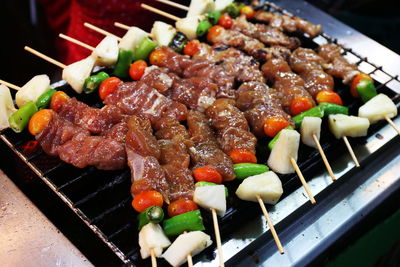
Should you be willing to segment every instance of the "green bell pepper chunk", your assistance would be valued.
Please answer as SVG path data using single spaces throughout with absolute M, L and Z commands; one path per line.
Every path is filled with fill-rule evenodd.
M 276 134 L 272 140 L 268 143 L 268 146 L 269 150 L 272 150 L 279 137 L 281 132 L 278 132 L 278 134 Z M 284 129 L 293 130 L 295 129 L 291 126 L 289 126 Z
M 208 31 L 213 25 L 207 20 L 202 20 L 198 25 L 196 30 L 196 34 L 199 38 L 205 35 Z
M 359 94 L 361 98 L 364 103 L 368 102 L 370 99 L 377 95 L 377 92 L 375 87 L 372 81 L 368 80 L 369 79 L 364 79 L 359 82 L 356 87 Z
M 93 92 L 100 86 L 101 82 L 110 77 L 106 72 L 98 72 L 100 73 L 91 76 L 85 79 L 83 90 L 86 94 L 92 93 Z
M 38 110 L 44 109 L 48 107 L 50 105 L 51 99 L 53 95 L 56 91 L 55 89 L 50 89 L 44 92 L 44 93 L 40 95 L 36 101 L 36 106 Z
M 207 186 L 211 186 L 218 185 L 218 184 L 210 182 L 202 181 L 200 181 L 196 183 L 195 186 L 196 187 Z M 228 197 L 228 190 L 224 185 L 225 192 L 225 196 Z
M 299 114 L 292 118 L 295 123 L 296 127 L 297 128 L 301 126 L 302 121 L 304 118 L 305 117 L 317 117 L 322 118 L 324 115 L 324 113 L 319 106 L 317 106 Z
M 323 112 L 325 117 L 326 117 L 332 114 L 343 114 L 348 115 L 348 107 L 343 106 L 331 103 L 321 103 L 318 105 Z
M 221 16 L 222 15 L 220 11 L 211 11 L 207 14 L 207 18 L 209 22 L 213 25 L 219 24 L 218 23 Z
M 138 222 L 138 230 L 140 231 L 142 227 L 151 222 L 156 224 L 162 221 L 164 217 L 164 214 L 163 209 L 157 206 L 151 206 L 144 211 L 138 214 L 138 218 L 137 216 Z
M 129 77 L 129 67 L 133 60 L 133 51 L 120 49 L 119 51 L 118 60 L 116 64 L 115 65 L 113 74 L 118 77 L 121 78 L 125 78 Z
M 136 61 L 141 59 L 143 60 L 147 60 L 149 56 L 149 55 L 158 45 L 156 42 L 152 41 L 149 37 L 145 37 L 141 42 L 136 50 L 135 50 L 133 59 Z
M 205 230 L 205 228 L 203 224 L 203 220 L 201 216 L 200 210 L 196 210 L 188 212 L 173 217 L 164 221 L 163 223 L 163 227 L 164 233 L 168 236 L 175 236 L 180 234 L 186 231 L 200 231 Z
M 30 119 L 38 110 L 36 104 L 32 101 L 30 101 L 22 106 L 22 107 L 11 115 L 9 119 L 10 128 L 14 130 L 17 134 L 21 132 L 25 129 L 28 124 Z
M 234 171 L 237 179 L 244 179 L 250 176 L 261 174 L 265 172 L 269 171 L 269 167 L 263 164 L 245 163 L 239 163 L 233 165 Z
M 245 5 L 242 3 L 234 3 L 236 2 L 229 4 L 224 10 L 224 12 L 229 14 L 232 18 L 235 18 L 240 15 L 241 8 Z

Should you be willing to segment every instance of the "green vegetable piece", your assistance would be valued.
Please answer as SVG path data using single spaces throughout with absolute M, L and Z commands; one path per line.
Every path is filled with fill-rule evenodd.
M 207 18 L 212 25 L 214 25 L 218 24 L 219 20 L 221 16 L 222 15 L 220 11 L 211 11 L 207 14 Z
M 89 94 L 95 91 L 100 85 L 102 81 L 110 77 L 106 72 L 100 72 L 100 73 L 93 75 L 85 79 L 83 90 L 86 94 Z
M 240 15 L 240 12 L 241 8 L 245 5 L 242 3 L 231 3 L 225 8 L 224 12 L 229 14 L 232 18 L 235 18 Z
M 195 187 L 208 186 L 214 185 L 218 185 L 218 184 L 210 182 L 202 181 L 200 181 L 196 183 L 195 186 Z M 223 187 L 225 188 L 225 195 L 227 198 L 229 194 L 228 191 L 227 187 Z
M 348 115 L 348 107 L 343 106 L 331 103 L 321 103 L 318 105 L 323 112 L 325 117 L 326 117 L 332 114 L 343 114 Z
M 40 95 L 36 101 L 36 106 L 38 110 L 44 109 L 48 107 L 50 105 L 51 99 L 53 95 L 56 91 L 55 89 L 50 89 L 44 92 L 44 93 Z
M 369 79 L 363 79 L 365 80 L 361 80 L 357 85 L 357 90 L 361 98 L 364 103 L 368 102 L 370 99 L 377 95 L 377 92 L 375 87 L 372 81 L 368 80 Z
M 279 134 L 276 134 L 272 140 L 268 143 L 268 146 L 269 150 L 272 150 L 273 147 L 277 141 L 280 135 L 280 132 L 277 133 Z M 285 129 L 293 130 L 295 129 L 291 126 L 286 127 Z
M 120 49 L 119 51 L 118 60 L 114 68 L 114 70 L 113 74 L 118 77 L 121 78 L 125 78 L 129 77 L 129 67 L 133 60 L 133 51 Z
M 25 129 L 28 124 L 31 117 L 32 116 L 38 111 L 36 104 L 32 101 L 30 101 L 24 105 L 18 110 L 11 115 L 9 119 L 10 128 L 14 130 L 17 134 L 21 132 Z
M 181 32 L 177 32 L 169 45 L 173 50 L 179 53 L 181 53 L 183 50 L 188 41 L 188 39 L 185 34 L 184 34 Z
M 200 231 L 205 230 L 205 228 L 203 224 L 203 220 L 201 216 L 200 210 L 196 210 L 188 212 L 173 217 L 164 221 L 163 224 L 164 233 L 168 236 L 175 236 L 180 234 L 184 232 L 185 231 L 195 231 L 199 230 Z
M 147 60 L 149 56 L 149 55 L 158 45 L 156 42 L 152 41 L 149 37 L 145 37 L 141 42 L 136 50 L 135 49 L 134 56 L 134 61 L 141 60 L 139 59 L 146 60 Z
M 233 165 L 234 171 L 237 179 L 244 179 L 250 176 L 256 175 L 269 171 L 269 167 L 263 164 L 245 163 L 239 163 Z
M 162 221 L 164 217 L 164 214 L 163 209 L 157 206 L 151 206 L 144 211 L 138 214 L 138 218 L 137 216 L 138 222 L 138 230 L 140 231 L 142 227 L 151 222 L 156 224 Z
M 292 118 L 295 123 L 296 127 L 297 128 L 301 126 L 302 121 L 304 118 L 305 117 L 317 117 L 322 118 L 324 115 L 324 111 L 318 106 L 317 106 L 299 114 Z
M 208 31 L 213 25 L 207 20 L 202 20 L 198 25 L 196 30 L 196 34 L 199 38 L 205 35 Z

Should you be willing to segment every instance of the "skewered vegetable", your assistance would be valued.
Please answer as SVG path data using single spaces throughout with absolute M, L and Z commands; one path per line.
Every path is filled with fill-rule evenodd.
M 134 52 L 133 56 L 133 60 L 136 61 L 141 59 L 143 60 L 147 60 L 149 56 L 149 55 L 158 45 L 157 43 L 153 41 L 148 37 L 144 37 L 142 41 L 140 43 L 138 47 Z
M 89 56 L 89 57 L 71 64 L 67 66 L 63 69 L 62 75 L 62 79 L 64 79 L 78 94 L 82 93 L 83 88 L 84 84 L 86 78 L 89 77 L 95 63 L 95 58 L 91 56 Z
M 211 24 L 215 25 L 218 24 L 220 18 L 222 14 L 220 13 L 222 12 L 217 11 L 213 10 L 215 11 L 211 11 L 207 14 L 207 18 L 211 23 Z
M 11 115 L 15 112 L 16 112 L 11 95 L 9 88 L 4 85 L 1 84 L 0 87 L 0 130 L 6 129 L 10 126 L 9 123 L 9 119 Z
M 376 122 L 385 118 L 385 116 L 392 118 L 397 116 L 397 108 L 393 101 L 387 96 L 383 94 L 379 94 L 371 99 L 366 103 L 359 108 L 358 115 L 360 117 L 367 118 L 370 122 L 372 124 Z
M 232 17 L 237 18 L 235 17 L 239 16 L 242 6 L 243 8 L 243 3 L 233 2 L 225 7 L 224 11 Z
M 36 105 L 39 111 L 40 110 L 46 108 L 50 105 L 51 99 L 54 93 L 56 93 L 56 90 L 52 89 L 50 89 L 46 91 L 41 95 L 40 95 L 36 102 Z
M 281 130 L 289 126 L 289 122 L 285 119 L 280 117 L 271 117 L 266 120 L 264 124 L 264 132 L 267 136 L 272 137 L 276 136 Z
M 319 104 L 324 103 L 331 103 L 339 105 L 342 105 L 343 103 L 339 95 L 336 93 L 332 91 L 326 90 L 327 91 L 322 91 L 317 94 L 316 99 L 316 100 Z
M 188 41 L 187 37 L 182 33 L 181 32 L 177 32 L 171 41 L 169 45 L 172 49 L 179 53 L 181 53 L 186 45 Z
M 166 220 L 164 220 L 163 225 L 164 233 L 168 236 L 175 236 L 180 234 L 186 231 L 200 231 L 205 230 L 205 228 L 203 224 L 203 220 L 201 216 L 200 210 L 195 210 L 189 212 L 178 215 Z
M 229 155 L 232 160 L 233 163 L 257 163 L 257 159 L 255 155 L 250 151 L 245 149 L 234 149 Z
M 138 230 L 141 230 L 143 226 L 144 226 L 149 223 L 152 223 L 157 224 L 163 220 L 164 216 L 164 214 L 163 209 L 157 206 L 153 206 L 149 207 L 144 211 L 138 214 L 137 218 L 138 222 Z
M 106 72 L 99 72 L 98 74 L 92 75 L 85 80 L 83 91 L 88 94 L 93 92 L 98 89 L 98 88 L 102 82 L 106 79 L 110 77 Z
M 99 91 L 99 95 L 102 100 L 103 100 L 109 95 L 115 91 L 120 83 L 122 82 L 119 78 L 115 77 L 111 77 L 106 79 L 100 84 Z
M 199 38 L 205 35 L 208 31 L 213 25 L 208 20 L 204 20 L 200 22 L 197 27 L 196 32 L 197 37 Z
M 96 58 L 96 65 L 109 67 L 114 65 L 117 62 L 118 58 L 118 52 L 119 50 L 117 37 L 110 35 L 104 38 L 96 47 L 92 55 Z
M 192 16 L 190 17 L 184 18 L 177 21 L 175 25 L 177 30 L 181 32 L 186 35 L 186 37 L 190 40 L 194 39 L 198 36 L 196 34 L 197 28 L 201 20 L 202 21 L 203 20 L 203 16 Z
M 274 172 L 270 171 L 257 175 L 251 176 L 247 178 L 241 183 L 236 191 L 236 195 L 242 200 L 249 201 L 258 202 L 257 196 L 260 196 L 264 203 L 272 204 L 276 204 L 283 193 L 282 183 L 277 175 Z
M 65 92 L 61 91 L 57 91 L 52 95 L 50 103 L 50 108 L 56 112 L 58 112 L 61 108 L 70 98 Z
M 268 143 L 268 146 L 269 150 L 273 150 L 272 149 L 278 139 L 280 135 L 280 131 L 279 133 L 275 135 L 273 139 Z M 283 129 L 293 130 L 295 129 L 291 126 L 289 126 Z
M 201 181 L 199 183 L 198 181 L 195 185 L 195 187 L 204 186 L 212 186 L 219 185 L 211 182 Z M 228 194 L 228 190 L 225 186 L 225 197 L 228 197 L 229 193 Z
M 317 117 L 321 118 L 324 116 L 324 112 L 319 105 L 315 107 L 310 109 L 292 118 L 297 128 L 301 126 L 302 122 L 305 117 Z
M 52 118 L 52 114 L 51 110 L 47 109 L 44 109 L 37 112 L 33 115 L 29 121 L 28 129 L 31 134 L 35 136 L 36 135 L 42 132 L 44 128 L 48 125 Z
M 166 56 L 164 52 L 165 51 L 159 50 L 161 49 L 156 49 L 150 54 L 149 59 L 150 64 L 153 65 L 157 66 L 161 63 L 159 62 L 163 62 Z
M 357 91 L 361 98 L 364 103 L 368 102 L 370 99 L 377 95 L 376 89 L 372 81 L 365 79 L 363 80 L 361 80 L 357 85 Z
M 255 13 L 254 9 L 250 6 L 243 6 L 240 11 L 241 14 L 246 16 L 247 19 L 252 19 L 254 17 Z
M 119 48 L 123 50 L 128 50 L 132 51 L 136 50 L 141 42 L 148 34 L 144 31 L 137 27 L 130 27 L 119 43 Z
M 354 116 L 349 116 L 341 114 L 329 115 L 329 127 L 331 131 L 338 140 L 344 136 L 358 137 L 367 135 L 367 131 L 370 124 L 368 119 Z
M 154 40 L 155 41 L 161 46 L 168 46 L 171 42 L 177 32 L 176 30 L 173 26 L 163 22 L 159 21 L 155 21 L 151 30 L 151 34 Z
M 322 103 L 318 105 L 318 106 L 323 113 L 323 116 L 328 116 L 332 114 L 341 114 L 348 115 L 348 107 L 343 106 L 330 103 Z M 320 116 L 315 116 L 318 117 Z
M 233 165 L 235 174 L 238 180 L 239 179 L 243 179 L 252 176 L 264 173 L 265 172 L 269 171 L 269 169 L 266 165 L 262 164 L 244 163 L 238 163 L 240 164 L 235 164 Z
M 186 262 L 188 255 L 194 256 L 198 254 L 203 250 L 212 244 L 210 236 L 201 231 L 193 231 L 188 233 L 184 233 L 179 236 L 164 253 L 162 256 L 169 263 L 173 266 L 179 266 Z
M 10 116 L 8 121 L 11 129 L 18 133 L 22 132 L 26 127 L 28 124 L 30 119 L 38 110 L 35 103 L 31 101 L 32 102 L 29 102 L 24 105 Z
M 224 10 L 227 6 L 233 3 L 233 0 L 215 0 L 215 3 L 214 8 L 216 11 L 220 11 Z
M 162 194 L 158 192 L 153 190 L 148 190 L 150 191 L 144 191 L 136 195 L 135 196 L 132 202 L 132 205 L 135 210 L 139 212 L 143 212 L 144 211 L 148 208 L 152 206 L 155 206 L 162 207 L 163 203 L 163 199 Z
M 194 194 L 193 200 L 200 206 L 206 209 L 215 209 L 218 215 L 222 216 L 225 214 L 226 208 L 225 188 L 224 185 L 218 185 L 214 186 L 208 186 L 196 187 Z
M 305 117 L 302 122 L 300 129 L 301 137 L 302 142 L 308 146 L 312 147 L 317 148 L 317 144 L 315 142 L 313 136 L 315 135 L 319 141 L 320 137 L 320 133 L 321 129 L 322 119 L 318 117 Z
M 200 42 L 197 40 L 191 40 L 193 41 L 189 41 L 185 46 L 184 51 L 183 51 L 185 55 L 193 56 L 193 55 L 197 54 L 200 50 Z
M 273 171 L 282 174 L 294 173 L 294 169 L 291 163 L 291 157 L 296 161 L 297 160 L 299 143 L 300 139 L 300 135 L 297 131 L 284 129 L 280 132 L 280 136 L 273 147 L 268 160 L 268 165 Z
M 226 29 L 230 29 L 233 25 L 233 20 L 229 15 L 225 13 L 226 14 L 222 14 L 218 22 L 218 24 Z
M 312 108 L 313 106 L 313 105 L 309 99 L 305 97 L 299 97 L 292 101 L 291 105 L 290 106 L 290 111 L 293 116 L 297 115 Z
M 222 182 L 222 177 L 220 173 L 214 168 L 213 167 L 203 166 L 205 167 L 196 168 L 193 172 L 194 177 L 196 180 L 197 181 L 203 181 L 212 182 L 217 184 L 221 184 Z
M 214 8 L 214 1 L 210 0 L 193 0 L 190 2 L 189 9 L 186 16 L 189 17 L 200 15 L 204 14 L 210 11 Z
M 146 61 L 142 60 L 137 60 L 139 61 L 136 61 L 130 65 L 129 72 L 130 77 L 134 80 L 140 80 L 144 73 L 145 73 L 145 69 L 147 68 L 147 64 Z
M 35 76 L 22 87 L 19 89 L 15 96 L 16 103 L 18 107 L 21 107 L 27 103 L 31 101 L 36 102 L 39 97 L 40 96 L 46 91 L 50 88 L 50 80 L 48 76 L 44 74 L 43 75 L 39 75 Z
M 139 233 L 139 241 L 141 257 L 144 259 L 149 257 L 151 254 L 150 250 L 153 249 L 156 257 L 160 257 L 164 248 L 168 247 L 171 243 L 164 233 L 161 227 L 157 224 L 149 223 L 143 227 Z
M 172 217 L 198 209 L 198 208 L 197 204 L 193 201 L 188 199 L 179 199 L 177 200 L 172 202 L 168 207 L 168 213 L 169 217 Z
M 129 68 L 133 60 L 134 56 L 134 52 L 130 50 L 126 50 L 120 49 L 119 51 L 118 60 L 114 68 L 113 74 L 118 77 L 121 78 L 127 78 L 129 75 Z
M 358 98 L 360 97 L 357 89 L 357 85 L 363 80 L 370 80 L 372 83 L 373 79 L 370 76 L 364 73 L 358 73 L 353 79 L 350 87 L 352 96 Z

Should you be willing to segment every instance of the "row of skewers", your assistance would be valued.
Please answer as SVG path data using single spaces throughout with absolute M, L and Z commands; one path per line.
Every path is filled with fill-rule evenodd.
M 93 65 L 114 66 L 114 74 L 125 78 L 129 75 L 133 80 L 141 80 L 172 100 L 166 104 L 176 106 L 170 114 L 183 114 L 184 110 L 180 103 L 193 110 L 188 113 L 189 140 L 184 133 L 175 139 L 168 137 L 171 129 L 183 129 L 169 120 L 158 123 L 159 117 L 146 115 L 146 111 L 161 107 L 152 105 L 145 110 L 137 110 L 134 115 L 147 116 L 150 122 L 137 118 L 128 122 L 127 143 L 128 165 L 130 155 L 134 158 L 152 155 L 157 164 L 157 157 L 152 146 L 139 152 L 132 144 L 139 134 L 150 144 L 156 141 L 149 130 L 148 123 L 157 130 L 156 134 L 163 140 L 178 142 L 194 141 L 201 144 L 213 140 L 206 148 L 212 147 L 214 152 L 219 151 L 222 161 L 226 160 L 224 153 L 230 156 L 236 167 L 233 175 L 222 168 L 204 168 L 213 163 L 202 159 L 197 160 L 203 168 L 195 168 L 193 174 L 198 181 L 200 176 L 218 183 L 238 176 L 247 177 L 236 192 L 241 199 L 260 202 L 281 254 L 283 250 L 263 203 L 275 204 L 282 193 L 281 185 L 278 177 L 264 167 L 254 164 L 255 138 L 246 126 L 248 121 L 255 135 L 275 137 L 270 144 L 271 152 L 268 164 L 275 172 L 284 173 L 297 172 L 311 201 L 315 201 L 296 163 L 300 136 L 296 131 L 283 128 L 300 126 L 302 139 L 305 144 L 319 148 L 322 156 L 326 158 L 318 141 L 322 117 L 328 113 L 331 129 L 337 138 L 366 135 L 369 124 L 381 119 L 397 116 L 397 108 L 389 98 L 381 94 L 376 96 L 370 77 L 360 73 L 340 55 L 340 48 L 328 45 L 321 47 L 318 55 L 313 50 L 298 49 L 292 52 L 298 42 L 286 36 L 275 28 L 271 29 L 262 24 L 253 24 L 247 21 L 248 16 L 276 24 L 277 15 L 252 11 L 251 7 L 229 3 L 222 9 L 228 12 L 242 10 L 243 15 L 235 20 L 227 14 L 218 14 L 219 10 L 210 10 L 211 1 L 191 1 L 192 14 L 183 20 L 175 17 L 177 31 L 173 26 L 160 22 L 156 22 L 150 35 L 154 41 L 148 38 L 149 34 L 137 28 L 116 24 L 129 30 L 123 38 L 118 38 L 91 25 L 86 25 L 108 36 L 95 48 L 68 37 L 64 37 L 94 51 L 93 56 L 68 66 L 52 61 L 63 70 L 63 78 L 78 92 L 91 92 L 99 87 L 100 96 L 109 107 L 125 108 L 123 90 L 119 81 L 100 73 L 90 76 Z M 186 201 L 187 211 L 171 218 L 180 221 L 178 216 L 196 213 L 193 218 L 199 218 L 195 209 L 197 204 L 212 211 L 221 267 L 223 263 L 221 244 L 216 216 L 217 210 L 221 215 L 226 208 L 224 187 L 216 185 L 198 185 L 195 190 L 193 199 L 196 204 Z M 16 101 L 21 110 L 30 110 L 24 106 L 34 102 L 50 102 L 51 107 L 62 114 L 77 115 L 72 110 L 78 105 L 60 92 L 55 92 L 49 97 L 42 96 L 48 92 L 49 83 L 43 76 L 39 87 L 37 80 L 17 93 Z M 179 264 L 197 252 L 194 248 L 210 246 L 210 238 L 196 232 L 198 238 L 191 237 L 195 232 L 188 232 L 177 238 L 164 255 L 173 265 Z M 334 113 L 347 113 L 347 109 L 341 106 L 340 96 L 333 92 L 333 83 L 324 71 L 343 79 L 345 83 L 352 82 L 354 94 L 359 93 L 364 100 L 369 100 L 358 112 L 364 119 Z M 170 243 L 159 226 L 149 223 L 142 228 L 139 237 L 143 257 L 150 256 L 155 264 L 155 256 L 161 256 L 162 248 Z M 144 222 L 159 222 L 162 212 L 156 207 L 162 205 L 163 193 L 156 206 L 141 205 L 140 189 L 135 192 L 134 204 Z M 56 115 L 52 112 L 42 110 L 29 119 L 23 121 L 23 125 L 29 123 L 31 133 L 38 136 Z M 181 41 L 206 34 L 208 42 L 215 43 L 213 47 L 195 40 L 185 43 Z M 299 29 L 311 36 L 318 34 L 320 27 L 309 24 L 309 27 Z M 313 82 L 320 76 L 327 77 L 323 82 L 318 83 L 322 88 L 314 89 Z M 245 149 L 229 141 L 230 134 L 240 140 Z M 193 59 L 180 55 L 164 46 L 168 45 L 189 55 Z M 163 97 L 150 90 L 146 92 L 157 96 L 153 102 L 164 101 Z M 182 249 L 189 240 L 197 240 L 190 249 Z M 281 27 L 288 32 L 290 18 L 280 17 L 287 22 Z M 232 90 L 235 80 L 244 83 L 236 91 Z M 227 123 L 236 123 L 235 128 L 244 128 L 235 133 Z M 335 178 L 327 160 L 324 161 L 333 181 Z M 82 117 L 72 120 L 76 125 L 83 126 Z M 266 87 L 264 77 L 273 84 L 274 90 Z M 202 14 L 193 14 L 200 11 L 208 12 L 206 23 Z M 131 163 L 132 176 L 135 185 L 135 166 Z M 171 162 L 161 160 L 162 167 L 171 166 Z M 293 24 L 303 26 L 304 22 L 297 18 Z M 189 149 L 201 149 L 201 146 L 191 144 Z M 7 110 L 13 110 L 10 105 L 10 96 L 7 101 Z M 272 31 L 274 38 L 267 38 L 268 34 L 261 34 Z M 143 59 L 148 59 L 153 66 L 149 68 Z M 193 79 L 200 75 L 207 76 L 204 80 Z M 161 147 L 167 151 L 173 146 L 169 144 Z M 195 94 L 181 88 L 194 88 Z M 321 99 L 329 99 L 330 103 L 322 104 Z M 235 66 L 240 68 L 229 72 L 229 67 Z M 18 124 L 12 124 L 14 129 L 23 128 Z M 202 10 L 195 3 L 206 4 Z M 135 62 L 131 65 L 133 54 L 137 54 Z M 188 165 L 180 165 L 180 170 L 187 169 Z M 209 26 L 216 21 L 222 26 Z M 214 130 L 220 138 L 215 141 Z M 259 72 L 259 64 L 263 64 L 261 69 L 263 73 Z M 88 128 L 98 134 L 98 129 Z M 169 207 L 174 211 L 173 201 Z M 40 56 L 44 55 L 27 48 Z M 131 86 L 127 86 L 127 91 L 131 92 Z M 34 88 L 45 88 L 42 92 Z M 315 100 L 320 104 L 314 108 Z M 245 76 L 246 71 L 254 74 Z M 68 102 L 70 109 L 63 105 Z M 197 111 L 205 111 L 205 116 Z M 163 47 L 153 50 L 158 45 Z M 106 168 L 100 164 L 96 167 Z M 208 125 L 209 119 L 213 128 Z M 141 105 L 138 101 L 133 105 Z M 106 139 L 95 140 L 101 142 Z

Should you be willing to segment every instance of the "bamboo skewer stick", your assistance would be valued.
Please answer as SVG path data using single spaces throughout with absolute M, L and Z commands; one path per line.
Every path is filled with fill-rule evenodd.
M 150 249 L 151 259 L 152 267 L 157 267 L 157 262 L 154 250 L 153 248 Z
M 68 36 L 60 33 L 59 36 L 60 38 L 61 36 L 61 38 L 76 44 L 85 48 L 89 50 L 93 51 L 95 48 L 74 38 Z
M 104 35 L 109 36 L 109 35 L 114 36 L 120 41 L 123 39 L 109 32 L 95 26 L 89 23 L 85 22 L 84 25 L 86 27 L 91 29 Z
M 400 135 L 400 128 L 398 128 L 396 124 L 386 115 L 385 114 L 385 119 L 392 127 L 393 128 L 396 130 L 399 135 Z
M 316 201 L 308 186 L 302 173 L 297 164 L 297 163 L 293 157 L 291 157 L 290 160 L 292 164 L 292 165 L 296 172 L 307 194 L 312 204 L 315 204 L 316 202 Z
M 264 203 L 259 195 L 256 196 L 256 197 L 259 203 L 264 216 L 267 222 L 269 228 L 276 244 L 280 253 L 280 254 L 284 254 L 284 250 L 282 246 L 279 238 L 277 234 L 273 224 L 270 218 Z
M 130 28 L 130 26 L 117 22 L 114 22 L 114 26 L 127 30 L 131 29 Z
M 333 172 L 329 162 L 327 159 L 327 158 L 316 135 L 314 133 L 313 136 L 314 141 L 316 144 L 322 159 L 330 176 L 333 182 L 334 180 L 335 182 L 336 178 Z
M 186 6 L 181 4 L 176 3 L 172 1 L 164 0 L 156 0 L 156 1 L 172 6 L 178 8 L 182 10 L 189 11 L 189 7 Z
M 0 84 L 2 84 L 10 88 L 18 91 L 18 89 L 19 91 L 21 87 L 15 85 L 10 83 L 3 80 L 0 80 Z
M 172 20 L 177 21 L 181 19 L 181 18 L 178 17 L 168 13 L 156 8 L 150 6 L 145 4 L 141 4 L 141 7 L 144 9 L 148 10 L 152 12 L 163 16 L 171 19 Z
M 346 136 L 343 136 L 343 139 L 346 146 L 356 166 L 356 167 L 360 167 L 360 165 L 356 156 L 355 155 L 355 154 Z
M 66 65 L 56 60 L 41 53 L 36 50 L 31 48 L 27 46 L 25 46 L 24 49 L 29 52 L 43 59 L 48 62 L 53 64 L 63 69 L 67 66 Z
M 215 209 L 213 209 L 211 210 L 212 214 L 213 222 L 214 227 L 215 235 L 217 246 L 219 262 L 220 267 L 224 267 L 224 263 L 223 256 L 222 246 L 220 234 L 217 215 Z

